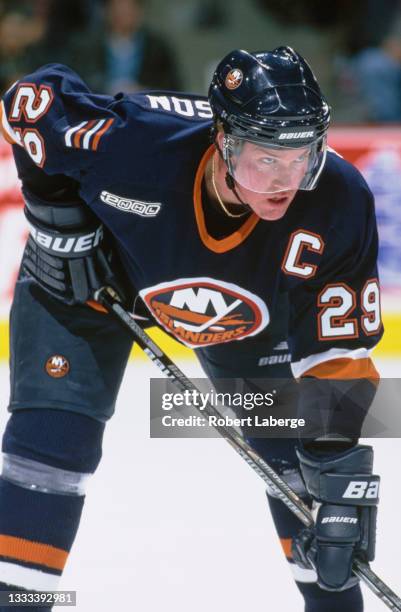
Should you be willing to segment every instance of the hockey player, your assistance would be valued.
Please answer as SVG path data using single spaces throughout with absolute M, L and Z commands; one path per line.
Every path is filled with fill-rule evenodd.
M 15 291 L 11 317 L 11 414 L 3 439 L 4 466 L 0 482 L 0 576 L 3 586 L 47 591 L 56 587 L 79 525 L 87 478 L 99 464 L 104 425 L 111 416 L 130 348 L 125 332 L 92 300 L 97 287 L 113 285 L 127 305 L 143 305 L 152 321 L 195 350 L 210 379 L 237 377 L 245 380 L 295 377 L 304 383 L 340 379 L 344 386 L 336 394 L 318 385 L 301 385 L 301 410 L 318 407 L 326 416 L 324 436 L 303 440 L 296 452 L 295 440 L 253 440 L 254 445 L 318 511 L 315 530 L 305 531 L 279 500 L 268 497 L 274 521 L 308 612 L 363 611 L 361 591 L 350 569 L 355 556 L 373 560 L 378 478 L 372 474 L 373 449 L 358 443 L 361 417 L 355 407 L 355 392 L 368 408 L 377 374 L 369 355 L 382 333 L 376 264 L 377 236 L 372 194 L 358 171 L 326 146 L 330 110 L 306 61 L 287 46 L 266 53 L 231 52 L 216 68 L 208 98 L 151 91 L 112 98 L 91 93 L 75 73 L 61 65 L 48 65 L 18 82 L 7 93 L 2 104 L 2 131 L 14 150 L 31 229 Z M 355 489 L 358 474 L 370 493 Z

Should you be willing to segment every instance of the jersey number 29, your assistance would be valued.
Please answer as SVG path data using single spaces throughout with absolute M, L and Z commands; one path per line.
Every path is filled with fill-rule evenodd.
M 321 309 L 318 315 L 318 322 L 319 340 L 350 338 L 356 338 L 359 334 L 359 322 L 357 318 L 351 316 L 357 305 L 356 293 L 346 283 L 328 284 L 318 296 L 318 305 Z M 380 303 L 380 291 L 377 279 L 369 279 L 361 291 L 361 309 L 363 313 L 360 318 L 360 325 L 366 335 L 373 335 L 377 333 L 381 326 Z

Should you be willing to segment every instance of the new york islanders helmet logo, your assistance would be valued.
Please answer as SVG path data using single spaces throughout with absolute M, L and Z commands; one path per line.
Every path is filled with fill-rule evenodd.
M 225 79 L 225 84 L 228 89 L 233 90 L 238 88 L 241 84 L 243 80 L 243 74 L 241 70 L 236 68 L 231 70 L 230 70 Z
M 149 287 L 140 291 L 140 295 L 155 318 L 165 329 L 174 335 L 183 343 L 192 348 L 202 347 L 234 340 L 240 340 L 258 333 L 269 324 L 269 313 L 266 305 L 259 297 L 236 285 L 205 277 L 189 279 L 179 279 Z

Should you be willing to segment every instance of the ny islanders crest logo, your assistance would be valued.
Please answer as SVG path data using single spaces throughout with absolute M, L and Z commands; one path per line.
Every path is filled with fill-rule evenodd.
M 206 277 L 180 279 L 163 283 L 141 290 L 140 295 L 155 318 L 166 330 L 176 336 L 178 340 L 192 348 L 202 347 L 234 340 L 240 340 L 258 333 L 268 325 L 270 318 L 266 304 L 257 296 L 238 286 L 233 284 Z

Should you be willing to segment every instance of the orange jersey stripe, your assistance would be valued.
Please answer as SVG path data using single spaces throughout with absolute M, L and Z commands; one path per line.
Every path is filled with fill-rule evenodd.
M 370 358 L 355 359 L 345 358 L 338 358 L 323 362 L 311 368 L 302 374 L 302 376 L 312 376 L 317 378 L 336 379 L 355 379 L 366 378 L 375 384 L 380 380 L 380 376 Z
M 62 549 L 57 548 L 50 545 L 40 543 L 12 536 L 4 535 L 0 535 L 0 555 L 18 560 L 43 565 L 58 570 L 63 570 L 68 557 L 68 552 Z
M 284 553 L 287 559 L 292 559 L 292 539 L 290 538 L 280 538 L 280 543 L 282 547 Z
M 96 151 L 98 147 L 99 142 L 101 138 L 104 134 L 110 127 L 114 121 L 113 117 L 112 119 L 107 120 L 103 127 L 95 134 L 92 145 L 91 147 L 93 151 Z
M 74 139 L 73 143 L 75 148 L 79 148 L 80 146 L 80 140 L 83 134 L 94 126 L 96 122 L 95 120 L 91 120 L 74 135 Z

